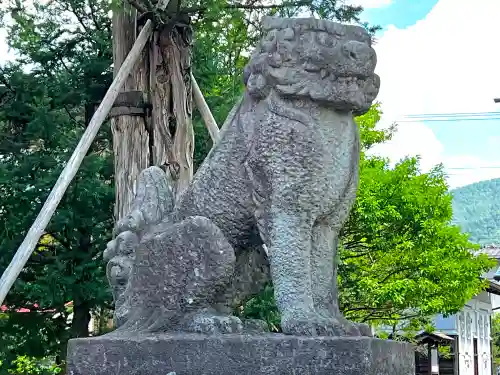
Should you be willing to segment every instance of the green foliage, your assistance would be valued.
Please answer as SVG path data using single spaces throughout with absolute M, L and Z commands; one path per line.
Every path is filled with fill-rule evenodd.
M 44 359 L 42 360 L 35 358 L 22 355 L 23 356 L 18 356 L 15 360 L 11 362 L 12 368 L 8 370 L 9 374 L 37 375 L 54 375 L 58 374 L 62 372 L 62 368 L 55 364 L 49 359 Z M 0 374 L 2 371 L 2 362 L 0 362 Z
M 2 374 L 14 365 L 18 359 L 20 353 L 36 359 L 50 357 L 56 353 L 60 353 L 65 347 L 64 343 L 67 339 L 69 335 L 66 321 L 67 315 L 62 314 L 54 319 L 54 313 L 43 313 L 39 312 L 23 313 L 12 312 L 8 314 L 0 314 L 0 359 L 5 365 L 0 367 L 0 374 Z
M 491 318 L 491 335 L 493 350 L 493 354 L 492 352 L 494 366 L 500 367 L 500 313 L 494 313 Z
M 360 186 L 355 205 L 342 233 L 341 263 L 340 268 L 341 304 L 347 317 L 360 321 L 389 324 L 402 319 L 416 319 L 439 313 L 446 315 L 459 311 L 468 299 L 481 290 L 484 285 L 480 275 L 494 265 L 483 255 L 474 256 L 471 251 L 474 247 L 456 226 L 450 225 L 452 215 L 451 200 L 442 169 L 437 167 L 428 173 L 420 173 L 417 159 L 410 158 L 400 161 L 394 168 L 390 168 L 387 161 L 376 157 L 364 157 L 361 164 Z
M 280 315 L 275 303 L 274 290 L 271 284 L 268 284 L 262 293 L 252 298 L 248 301 L 236 311 L 237 315 L 247 318 L 255 319 L 259 319 L 267 322 L 270 330 L 274 332 L 281 332 L 280 323 Z
M 4 270 L 35 218 L 84 131 L 92 109 L 102 97 L 112 78 L 110 33 L 111 25 L 107 12 L 107 1 L 73 1 L 34 2 L 33 8 L 20 8 L 13 16 L 14 22 L 9 31 L 9 44 L 19 55 L 19 61 L 2 67 L 0 71 L 0 83 L 6 85 L 0 108 L 0 274 Z M 66 343 L 69 338 L 88 334 L 88 319 L 91 311 L 110 302 L 102 254 L 111 233 L 114 196 L 112 151 L 109 126 L 106 125 L 84 160 L 79 172 L 65 195 L 39 244 L 5 302 L 11 310 L 0 323 L 0 355 L 3 360 L 3 369 L 19 366 L 28 366 L 32 358 L 57 356 L 64 360 Z M 74 320 L 68 319 L 69 312 L 65 306 L 70 300 L 74 303 Z M 13 313 L 17 307 L 30 307 L 31 313 Z M 89 12 L 88 4 L 99 11 Z
M 453 206 L 454 222 L 461 227 L 463 231 L 470 234 L 471 241 L 481 245 L 500 244 L 500 203 L 497 198 L 500 191 L 500 178 L 487 181 L 483 181 L 459 188 L 452 191 L 453 197 Z

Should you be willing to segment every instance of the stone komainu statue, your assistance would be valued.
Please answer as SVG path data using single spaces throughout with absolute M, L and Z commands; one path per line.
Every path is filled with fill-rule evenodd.
M 115 297 L 118 331 L 184 331 L 204 333 L 231 333 L 264 328 L 261 323 L 242 321 L 230 313 L 233 307 L 261 290 L 265 283 L 272 279 L 284 333 L 301 335 L 368 335 L 367 327 L 348 322 L 338 309 L 336 250 L 339 232 L 355 199 L 357 189 L 360 147 L 359 132 L 352 115 L 366 112 L 378 93 L 379 79 L 374 73 L 376 58 L 369 35 L 360 27 L 343 25 L 323 20 L 266 18 L 264 22 L 264 37 L 253 54 L 245 71 L 246 92 L 222 128 L 220 139 L 197 172 L 189 188 L 174 200 L 173 183 L 161 169 L 152 167 L 144 171 L 139 178 L 137 196 L 130 215 L 118 223 L 116 239 L 109 244 L 105 254 L 108 264 L 108 275 Z

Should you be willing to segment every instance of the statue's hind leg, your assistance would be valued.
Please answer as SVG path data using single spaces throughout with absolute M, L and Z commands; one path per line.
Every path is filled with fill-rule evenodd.
M 234 272 L 235 257 L 233 249 L 218 227 L 205 217 L 194 216 L 174 224 L 170 223 L 160 224 L 148 232 L 137 249 L 134 263 L 125 296 L 130 316 L 121 329 L 129 331 L 186 331 L 202 333 L 231 333 L 241 331 L 241 322 L 238 318 L 217 313 L 213 308 L 214 297 L 227 287 Z
M 223 314 L 230 314 L 237 308 L 254 296 L 263 291 L 266 284 L 271 281 L 268 257 L 262 245 L 256 245 L 237 252 L 236 257 L 235 271 L 230 283 L 227 288 L 218 295 L 216 301 L 216 309 Z M 268 331 L 267 323 L 261 320 L 253 319 L 243 319 L 243 331 L 248 333 Z
M 111 288 L 115 305 L 115 323 L 118 328 L 128 319 L 128 307 L 125 302 L 125 293 L 134 261 L 136 251 L 145 230 L 151 226 L 160 222 L 169 216 L 174 206 L 174 190 L 175 182 L 170 173 L 166 173 L 158 167 L 150 167 L 141 172 L 137 181 L 137 191 L 131 206 L 130 212 L 117 222 L 115 230 L 116 237 L 109 242 L 103 256 L 104 260 L 107 261 L 107 275 Z

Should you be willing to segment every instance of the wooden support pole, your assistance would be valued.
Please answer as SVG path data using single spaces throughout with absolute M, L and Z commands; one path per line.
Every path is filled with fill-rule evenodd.
M 214 145 L 218 142 L 219 138 L 219 128 L 210 110 L 196 81 L 193 75 L 191 75 L 191 78 L 193 90 L 193 99 L 206 126 L 212 139 Z
M 77 172 L 85 156 L 93 142 L 102 124 L 107 117 L 124 83 L 136 64 L 153 32 L 153 23 L 148 19 L 138 37 L 130 52 L 120 68 L 106 94 L 96 111 L 76 148 L 53 188 L 50 194 L 11 262 L 0 279 L 0 304 L 1 306 L 10 289 L 19 275 L 32 253 L 67 189 Z M 160 0 L 157 7 L 163 10 L 168 4 L 169 0 Z
M 146 115 L 149 114 L 145 109 L 141 109 L 142 115 L 123 114 L 114 117 L 119 108 L 113 108 L 110 113 L 112 137 L 113 141 L 115 194 L 114 219 L 116 223 L 130 212 L 131 207 L 136 191 L 136 182 L 141 171 L 150 166 L 151 153 L 149 147 L 151 138 Z M 118 74 L 120 68 L 134 44 L 136 40 L 136 24 L 137 10 L 125 0 L 123 0 L 122 8 L 113 12 L 112 25 L 113 58 L 114 76 Z M 148 102 L 147 94 L 149 90 L 148 67 L 150 41 L 143 51 L 140 60 L 126 80 L 114 106 L 119 105 L 120 97 L 130 97 L 134 92 L 135 100 L 142 96 L 142 102 Z

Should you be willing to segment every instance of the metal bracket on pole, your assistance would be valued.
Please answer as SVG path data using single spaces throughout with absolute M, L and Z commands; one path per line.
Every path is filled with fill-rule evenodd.
M 129 91 L 125 92 L 120 92 L 108 116 L 110 118 L 126 115 L 131 116 L 138 116 L 145 117 L 147 110 L 151 108 L 151 104 L 145 100 L 145 94 L 140 91 Z

